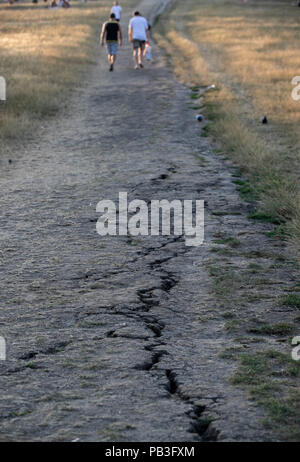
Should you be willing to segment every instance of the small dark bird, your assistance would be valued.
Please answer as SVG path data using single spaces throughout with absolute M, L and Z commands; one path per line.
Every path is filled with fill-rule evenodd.
M 12 161 L 10 158 L 8 161 L 11 165 Z
M 268 122 L 268 121 L 266 114 L 262 120 L 262 124 L 267 124 Z

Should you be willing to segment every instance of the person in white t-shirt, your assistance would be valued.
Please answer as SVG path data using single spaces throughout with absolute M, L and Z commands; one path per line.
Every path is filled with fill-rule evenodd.
M 120 6 L 118 1 L 115 1 L 113 6 L 111 10 L 111 13 L 114 13 L 117 21 L 119 22 L 121 18 L 122 7 Z
M 147 20 L 143 17 L 141 15 L 138 11 L 135 11 L 129 23 L 129 32 L 128 30 L 130 44 L 131 42 L 133 46 L 133 57 L 135 65 L 135 69 L 142 68 L 144 67 L 142 62 L 146 41 L 149 41 L 149 28 Z

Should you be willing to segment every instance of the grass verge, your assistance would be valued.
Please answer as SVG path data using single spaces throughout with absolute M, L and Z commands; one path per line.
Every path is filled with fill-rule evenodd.
M 262 200 L 259 212 L 265 214 L 269 221 L 286 222 L 285 230 L 296 249 L 300 250 L 300 204 L 299 159 L 300 137 L 299 129 L 300 117 L 300 101 L 294 101 L 291 96 L 292 88 L 291 79 L 299 74 L 300 62 L 297 40 L 300 30 L 300 10 L 284 2 L 267 0 L 253 0 L 244 4 L 241 0 L 188 0 L 176 2 L 174 9 L 160 19 L 155 36 L 160 46 L 164 47 L 179 79 L 192 88 L 192 100 L 197 101 L 197 89 L 215 83 L 216 89 L 205 93 L 205 113 L 211 122 L 206 128 L 206 135 L 212 135 L 240 168 L 249 181 L 249 190 L 244 192 Z M 265 114 L 268 118 L 269 124 L 260 123 Z
M 239 355 L 239 366 L 232 379 L 232 383 L 242 387 L 248 391 L 250 398 L 263 408 L 266 414 L 264 425 L 269 428 L 275 429 L 281 439 L 288 441 L 299 441 L 300 437 L 300 392 L 298 387 L 300 374 L 300 362 L 295 361 L 285 354 L 274 350 L 267 350 L 269 351 L 246 354 Z
M 0 75 L 5 78 L 7 87 L 7 102 L 0 101 L 0 151 L 14 147 L 16 142 L 22 142 L 34 137 L 42 122 L 55 115 L 66 104 L 68 95 L 75 85 L 84 85 L 85 77 L 89 65 L 93 64 L 99 40 L 100 26 L 107 18 L 112 4 L 111 0 L 97 0 L 86 3 L 73 1 L 71 9 L 62 9 L 54 10 L 46 8 L 43 3 L 35 5 L 28 1 L 12 5 L 0 4 L 0 48 L 1 52 L 0 69 Z M 135 0 L 123 0 L 124 9 L 131 7 L 135 4 Z

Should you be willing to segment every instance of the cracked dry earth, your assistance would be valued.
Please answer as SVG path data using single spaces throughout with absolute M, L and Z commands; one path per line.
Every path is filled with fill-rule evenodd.
M 189 90 L 176 81 L 159 50 L 154 46 L 155 61 L 142 72 L 132 69 L 128 43 L 122 50 L 115 73 L 108 73 L 104 52 L 82 88 L 74 96 L 67 114 L 52 124 L 36 143 L 18 155 L 9 167 L 1 168 L 1 308 L 0 333 L 7 341 L 8 359 L 0 364 L 1 403 L 0 418 L 1 440 L 38 441 L 156 441 L 263 441 L 275 439 L 262 426 L 263 413 L 242 391 L 228 382 L 237 364 L 219 357 L 226 347 L 235 345 L 235 335 L 225 329 L 224 304 L 214 293 L 208 267 L 213 264 L 242 268 L 254 261 L 251 252 L 265 251 L 255 261 L 270 263 L 285 250 L 280 243 L 264 236 L 271 226 L 254 223 L 247 219 L 248 205 L 242 202 L 232 182 L 233 169 L 212 152 L 210 141 L 202 136 L 200 127 L 189 107 Z M 100 237 L 96 232 L 96 205 L 101 198 L 117 201 L 119 191 L 128 191 L 128 199 L 205 199 L 205 243 L 199 247 L 187 247 L 182 237 Z M 265 294 L 259 301 L 248 303 L 244 295 L 250 289 L 241 285 L 237 288 L 243 301 L 234 307 L 242 321 L 263 312 L 266 319 L 282 319 L 282 314 L 275 301 L 282 285 L 293 284 L 292 270 L 283 263 L 257 289 Z M 215 235 L 239 236 L 242 245 L 225 256 L 213 251 Z M 139 7 L 147 16 L 161 2 L 145 0 Z

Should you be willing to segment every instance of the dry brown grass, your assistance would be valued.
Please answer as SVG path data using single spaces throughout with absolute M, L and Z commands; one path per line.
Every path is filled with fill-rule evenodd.
M 187 0 L 178 2 L 170 14 L 160 19 L 156 38 L 169 54 L 178 77 L 187 84 L 196 85 L 216 84 L 219 91 L 208 93 L 205 99 L 207 114 L 212 121 L 209 130 L 223 146 L 250 179 L 253 187 L 260 195 L 263 201 L 262 207 L 267 214 L 285 221 L 287 230 L 295 246 L 300 250 L 300 186 L 299 177 L 300 165 L 299 161 L 300 135 L 300 101 L 294 101 L 291 96 L 292 89 L 291 80 L 296 75 L 300 75 L 300 56 L 298 43 L 300 30 L 300 9 L 292 6 L 289 2 L 256 0 L 249 0 L 246 4 L 241 0 Z M 260 121 L 266 113 L 270 124 L 262 125 Z
M 17 3 L 11 6 L 7 4 L 0 4 L 0 75 L 5 77 L 7 84 L 7 102 L 0 102 L 0 150 L 11 148 L 18 142 L 33 137 L 35 132 L 39 127 L 41 120 L 54 115 L 66 103 L 68 94 L 82 79 L 92 61 L 97 49 L 101 23 L 108 17 L 113 0 L 96 0 L 85 3 L 73 1 L 70 9 L 63 9 L 53 10 L 46 8 L 44 2 L 34 5 L 30 2 L 23 3 Z M 123 7 L 128 8 L 135 4 L 135 0 L 123 0 Z

